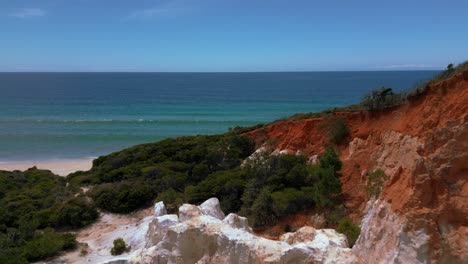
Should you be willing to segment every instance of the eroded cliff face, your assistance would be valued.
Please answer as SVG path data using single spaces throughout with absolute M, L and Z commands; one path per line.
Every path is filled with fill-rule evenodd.
M 439 83 L 430 85 L 426 94 L 399 108 L 377 114 L 351 113 L 339 113 L 346 119 L 351 131 L 350 143 L 340 147 L 343 164 L 343 175 L 342 180 L 346 206 L 354 211 L 353 219 L 361 222 L 361 235 L 352 250 L 362 263 L 464 263 L 468 262 L 468 78 L 468 71 Z M 265 128 L 248 133 L 260 145 L 268 140 L 272 149 L 294 153 L 299 152 L 312 156 L 322 153 L 328 138 L 320 128 L 321 118 L 296 121 L 279 122 Z M 367 174 L 381 168 L 389 178 L 384 184 L 380 196 L 372 199 L 366 195 Z

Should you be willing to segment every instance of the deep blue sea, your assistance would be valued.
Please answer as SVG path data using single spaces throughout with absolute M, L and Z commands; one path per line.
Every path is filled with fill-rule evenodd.
M 236 126 L 247 126 L 271 121 L 301 112 L 319 111 L 328 108 L 357 103 L 367 91 L 386 85 L 397 90 L 407 89 L 419 82 L 435 75 L 435 71 L 386 71 L 382 72 L 296 72 L 274 73 L 0 73 L 0 161 L 9 161 L 82 158 L 103 155 L 138 143 L 153 142 L 172 136 L 219 133 Z

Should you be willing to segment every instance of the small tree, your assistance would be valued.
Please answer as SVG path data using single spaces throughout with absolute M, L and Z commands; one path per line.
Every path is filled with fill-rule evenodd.
M 120 255 L 124 253 L 124 252 L 128 252 L 130 251 L 130 247 L 127 247 L 126 243 L 125 242 L 122 238 L 118 238 L 113 241 L 113 247 L 111 250 L 111 254 L 114 255 Z
M 391 88 L 383 87 L 382 88 L 374 90 L 368 93 L 364 98 L 364 99 L 361 103 L 362 107 L 363 106 L 369 111 L 383 110 L 383 109 L 395 106 L 402 102 L 400 94 L 395 94 Z
M 368 174 L 366 189 L 367 194 L 369 198 L 374 197 L 378 198 L 386 180 L 390 179 L 389 178 L 382 169 L 378 169 L 373 172 Z
M 345 235 L 346 235 L 350 247 L 352 247 L 355 243 L 360 233 L 360 227 L 347 218 L 345 218 L 340 221 L 336 231 Z
M 341 117 L 338 117 L 334 115 L 327 115 L 323 118 L 323 122 L 321 125 L 321 129 L 323 129 L 327 134 L 328 132 L 329 139 L 332 143 L 336 144 L 340 144 L 345 143 L 350 133 L 349 128 L 345 119 Z
M 272 225 L 275 221 L 275 215 L 272 209 L 272 204 L 273 202 L 271 196 L 271 191 L 269 187 L 263 187 L 260 191 L 252 206 L 252 212 L 253 226 L 258 227 Z

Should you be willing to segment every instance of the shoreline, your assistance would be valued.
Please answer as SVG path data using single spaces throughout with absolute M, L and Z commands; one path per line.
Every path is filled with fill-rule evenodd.
M 78 171 L 85 171 L 91 169 L 94 158 L 84 158 L 80 159 L 59 159 L 37 160 L 15 161 L 0 161 L 0 170 L 4 170 L 9 171 L 19 170 L 23 171 L 35 166 L 39 169 L 44 169 L 49 170 L 56 174 L 60 176 L 66 176 L 71 173 Z

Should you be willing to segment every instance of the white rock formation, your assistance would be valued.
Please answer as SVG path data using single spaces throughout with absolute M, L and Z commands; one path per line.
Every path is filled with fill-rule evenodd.
M 157 202 L 154 206 L 154 216 L 156 217 L 160 216 L 168 214 L 167 213 L 167 211 L 165 206 L 163 202 L 161 201 L 159 202 Z
M 199 206 L 184 204 L 179 209 L 179 218 L 175 215 L 165 215 L 156 217 L 150 222 L 146 238 L 147 242 L 145 248 L 132 252 L 127 259 L 129 263 L 305 263 L 309 262 L 318 263 L 353 263 L 357 260 L 347 246 L 346 237 L 331 229 L 317 230 L 311 227 L 305 227 L 294 233 L 289 233 L 282 236 L 280 241 L 269 240 L 255 235 L 247 224 L 247 219 L 231 213 L 226 218 L 220 209 L 219 202 L 216 198 L 212 198 Z
M 203 214 L 208 215 L 209 215 L 218 219 L 222 220 L 226 217 L 225 216 L 221 209 L 219 201 L 217 198 L 210 198 L 199 206 Z

